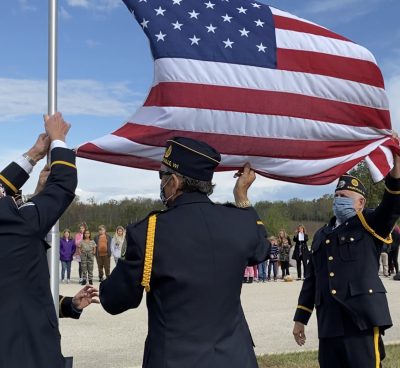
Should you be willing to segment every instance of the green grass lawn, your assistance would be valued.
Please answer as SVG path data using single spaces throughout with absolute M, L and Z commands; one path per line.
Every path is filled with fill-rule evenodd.
M 284 354 L 278 354 L 258 356 L 259 368 L 319 368 L 316 350 L 311 352 L 292 353 Z M 386 353 L 386 357 L 382 363 L 382 368 L 400 368 L 400 345 L 388 345 L 385 347 Z

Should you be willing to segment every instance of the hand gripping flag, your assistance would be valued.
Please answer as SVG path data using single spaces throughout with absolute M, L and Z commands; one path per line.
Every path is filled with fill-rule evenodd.
M 398 145 L 392 137 L 388 101 L 381 73 L 372 54 L 364 48 L 321 26 L 256 1 L 233 0 L 123 0 L 148 37 L 154 60 L 154 82 L 143 105 L 122 127 L 111 134 L 82 145 L 78 149 L 78 156 L 121 165 L 147 169 L 158 169 L 163 154 L 165 142 L 173 136 L 187 136 L 208 142 L 222 154 L 222 162 L 218 170 L 235 170 L 248 161 L 257 172 L 270 178 L 306 184 L 325 184 L 333 181 L 365 158 L 375 180 L 383 179 L 393 165 L 392 149 L 398 150 Z

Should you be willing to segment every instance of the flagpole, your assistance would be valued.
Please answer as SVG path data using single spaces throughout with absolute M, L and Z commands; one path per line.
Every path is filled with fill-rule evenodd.
M 48 40 L 48 114 L 53 115 L 57 110 L 57 8 L 58 10 L 57 0 L 49 0 L 49 17 Z M 51 247 L 47 254 L 50 274 L 50 285 L 57 316 L 58 318 L 59 302 L 59 251 L 60 245 L 59 224 L 58 220 L 49 233 Z M 50 153 L 47 158 L 50 159 Z

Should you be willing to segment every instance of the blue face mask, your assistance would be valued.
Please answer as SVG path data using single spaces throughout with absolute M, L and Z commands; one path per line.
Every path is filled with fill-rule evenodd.
M 356 211 L 354 208 L 354 202 L 352 198 L 344 197 L 335 197 L 333 203 L 333 211 L 339 223 L 343 223 L 344 222 L 350 218 L 356 215 Z

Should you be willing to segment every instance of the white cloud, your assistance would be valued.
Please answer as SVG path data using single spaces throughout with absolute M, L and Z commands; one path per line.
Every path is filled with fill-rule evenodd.
M 26 11 L 35 11 L 38 9 L 27 2 L 29 1 L 27 0 L 18 0 L 19 5 L 21 9 L 21 10 Z
M 95 48 L 102 45 L 102 43 L 101 42 L 90 39 L 87 39 L 85 42 L 88 47 L 91 48 Z
M 66 114 L 74 115 L 109 116 L 123 117 L 130 116 L 143 101 L 144 97 L 141 93 L 137 93 L 130 89 L 127 82 L 119 82 L 106 84 L 95 80 L 59 80 L 58 101 L 59 110 Z M 29 115 L 40 114 L 47 110 L 47 81 L 43 80 L 29 80 L 0 78 L 0 110 L 2 113 L 0 117 L 0 122 Z
M 68 20 L 72 18 L 71 14 L 62 6 L 61 5 L 59 12 L 59 17 L 64 20 Z
M 307 8 L 308 13 L 318 14 L 330 12 L 334 12 L 343 10 L 347 10 L 355 8 L 361 8 L 370 7 L 371 5 L 375 6 L 378 2 L 377 0 L 326 0 L 322 1 L 315 1 L 310 4 Z
M 400 98 L 400 70 L 399 74 L 395 75 L 386 82 L 386 87 L 390 103 L 391 117 L 393 129 L 400 133 L 400 102 L 399 104 Z
M 81 7 L 88 8 L 90 3 L 89 4 L 89 0 L 67 0 L 67 4 L 72 7 Z
M 301 12 L 309 15 L 322 17 L 331 24 L 347 23 L 364 16 L 374 11 L 378 7 L 380 6 L 380 0 L 323 0 L 325 1 L 315 0 L 306 7 L 302 8 Z
M 114 9 L 121 5 L 121 1 L 119 0 L 67 0 L 67 4 L 72 7 L 80 7 L 88 9 L 92 9 L 102 11 L 106 11 Z

